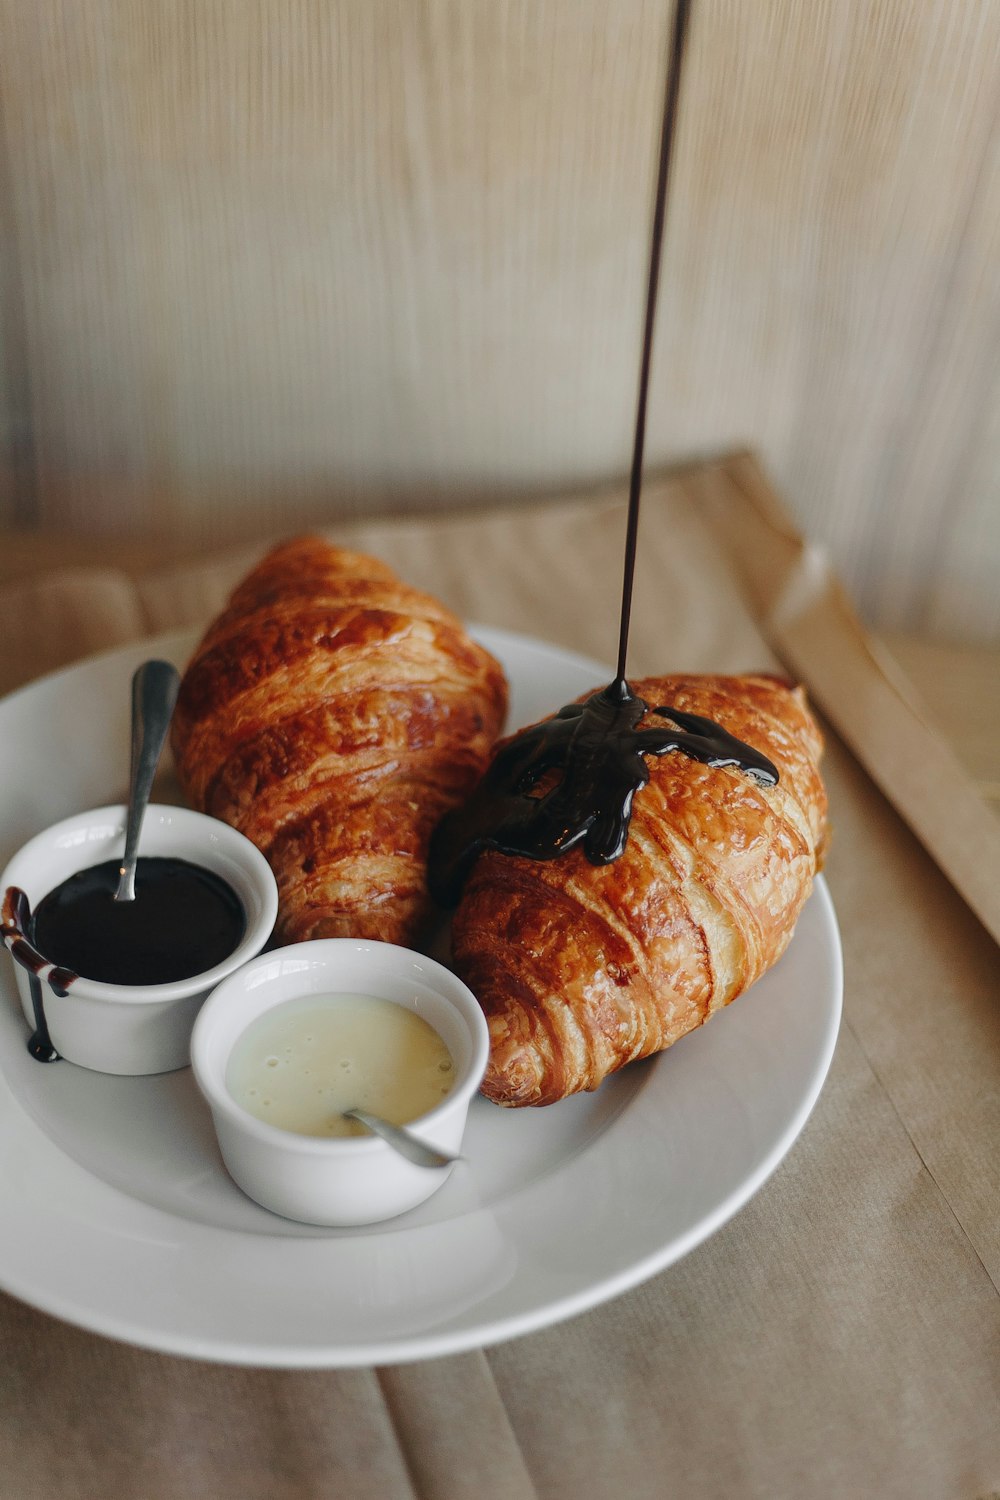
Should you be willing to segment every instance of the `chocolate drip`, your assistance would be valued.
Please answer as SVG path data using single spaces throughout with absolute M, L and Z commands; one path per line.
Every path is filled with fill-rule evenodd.
M 613 684 L 515 736 L 498 753 L 466 806 L 446 816 L 435 832 L 431 846 L 430 866 L 433 895 L 443 906 L 455 905 L 476 857 L 487 848 L 536 860 L 555 859 L 580 844 L 593 865 L 609 864 L 624 852 L 634 794 L 650 779 L 644 757 L 678 751 L 711 767 L 735 766 L 762 785 L 776 785 L 779 773 L 769 760 L 707 718 L 662 705 L 651 712 L 670 721 L 669 725 L 638 728 L 648 705 L 617 679 Z
M 77 975 L 67 968 L 54 966 L 35 948 L 30 939 L 32 916 L 29 899 L 22 889 L 12 886 L 5 892 L 0 929 L 3 941 L 14 959 L 27 970 L 35 1029 L 27 1044 L 28 1051 L 35 1060 L 46 1063 L 58 1060 L 59 1056 L 50 1039 L 44 1009 L 44 997 L 40 975 L 48 969 L 47 982 L 56 995 L 65 996 Z
M 28 983 L 31 997 L 35 1028 L 27 1043 L 27 1050 L 33 1059 L 42 1063 L 50 1063 L 60 1060 L 60 1055 L 52 1044 L 44 1011 L 42 984 L 37 974 L 29 973 Z

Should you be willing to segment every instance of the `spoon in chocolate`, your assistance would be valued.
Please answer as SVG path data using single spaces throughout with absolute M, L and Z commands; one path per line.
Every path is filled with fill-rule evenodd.
M 461 1157 L 445 1153 L 422 1142 L 407 1131 L 361 1109 L 353 1108 L 342 1111 L 345 1118 L 357 1120 L 413 1164 L 426 1168 L 441 1168 L 458 1161 Z
M 177 669 L 170 662 L 154 659 L 140 665 L 132 677 L 132 694 L 130 787 L 127 818 L 125 850 L 114 901 L 129 902 L 135 900 L 135 874 L 140 833 L 157 766 L 176 701 L 180 681 Z

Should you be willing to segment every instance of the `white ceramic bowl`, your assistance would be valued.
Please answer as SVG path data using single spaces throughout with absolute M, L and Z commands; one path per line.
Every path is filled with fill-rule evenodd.
M 415 1206 L 443 1185 L 452 1168 L 428 1169 L 411 1164 L 376 1136 L 319 1138 L 292 1133 L 257 1119 L 235 1102 L 225 1082 L 230 1054 L 239 1037 L 261 1014 L 284 1002 L 306 996 L 335 994 L 372 995 L 414 1010 L 437 1031 L 453 1056 L 456 1072 L 453 1088 L 440 1104 L 405 1128 L 427 1143 L 453 1155 L 460 1150 L 469 1106 L 485 1071 L 490 1041 L 485 1017 L 473 994 L 459 978 L 435 961 L 393 944 L 347 939 L 329 939 L 306 942 L 263 954 L 223 981 L 202 1008 L 192 1035 L 193 1074 L 209 1105 L 226 1168 L 243 1191 L 266 1208 L 288 1218 L 332 1227 L 378 1222 Z
M 189 1063 L 191 1029 L 200 1006 L 218 982 L 260 951 L 269 938 L 277 913 L 277 885 L 265 858 L 248 839 L 224 823 L 185 808 L 153 804 L 147 808 L 140 836 L 139 856 L 180 857 L 220 875 L 238 895 L 246 915 L 246 932 L 238 947 L 224 960 L 205 972 L 177 982 L 146 986 L 125 986 L 76 977 L 65 996 L 56 995 L 46 981 L 47 969 L 41 972 L 45 1016 L 52 1044 L 63 1058 L 93 1070 L 116 1074 L 150 1074 L 182 1068 Z M 121 856 L 124 846 L 126 810 L 121 804 L 80 813 L 40 832 L 14 855 L 0 879 L 0 899 L 10 886 L 24 890 L 33 909 L 52 890 L 75 872 Z M 23 1012 L 32 1029 L 35 1024 L 28 974 L 20 962 L 14 964 Z

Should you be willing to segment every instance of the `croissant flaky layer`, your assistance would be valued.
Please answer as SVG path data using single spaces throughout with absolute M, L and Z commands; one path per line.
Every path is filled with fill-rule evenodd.
M 596 1086 L 624 1064 L 660 1051 L 696 1027 L 759 978 L 783 954 L 822 860 L 826 837 L 826 799 L 818 768 L 822 741 L 802 692 L 773 677 L 672 676 L 634 681 L 632 690 L 649 705 L 666 705 L 709 718 L 774 761 L 781 775 L 777 787 L 761 787 L 735 767 L 710 768 L 676 751 L 647 761 L 651 780 L 635 796 L 626 851 L 610 865 L 592 865 L 579 847 L 552 861 L 535 861 L 490 850 L 479 855 L 455 916 L 452 936 L 454 965 L 488 1015 L 492 1049 L 483 1092 L 502 1105 L 542 1105 Z M 646 714 L 643 726 L 663 723 Z
M 171 730 L 179 777 L 192 805 L 235 826 L 262 850 L 275 872 L 279 890 L 278 937 L 287 942 L 330 936 L 353 936 L 410 944 L 418 939 L 430 912 L 425 869 L 431 831 L 444 812 L 462 800 L 485 766 L 506 710 L 507 686 L 501 667 L 442 604 L 401 582 L 384 563 L 308 536 L 276 547 L 237 587 L 227 607 L 205 634 L 184 675 Z

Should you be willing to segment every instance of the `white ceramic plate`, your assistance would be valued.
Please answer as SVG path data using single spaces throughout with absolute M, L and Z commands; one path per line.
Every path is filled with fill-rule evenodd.
M 476 1099 L 466 1139 L 467 1162 L 427 1204 L 386 1224 L 358 1230 L 320 1230 L 280 1220 L 246 1199 L 227 1177 L 189 1070 L 152 1078 L 119 1078 L 30 1061 L 9 959 L 0 970 L 0 1286 L 28 1303 L 95 1331 L 166 1352 L 252 1365 L 329 1367 L 389 1363 L 450 1353 L 523 1334 L 592 1307 L 662 1270 L 718 1229 L 764 1183 L 801 1131 L 827 1074 L 839 1024 L 842 984 L 840 947 L 832 904 L 820 880 L 785 957 L 748 995 L 658 1058 L 628 1068 L 596 1092 L 543 1110 L 503 1111 Z M 136 664 L 153 654 L 183 662 L 194 641 L 187 631 L 106 654 L 41 680 L 0 702 L 0 867 L 33 832 L 75 810 L 123 799 L 127 781 L 129 680 Z M 512 685 L 511 725 L 525 723 L 613 675 L 592 662 L 523 637 L 483 629 L 476 633 L 504 663 Z M 154 795 L 178 801 L 167 767 Z

